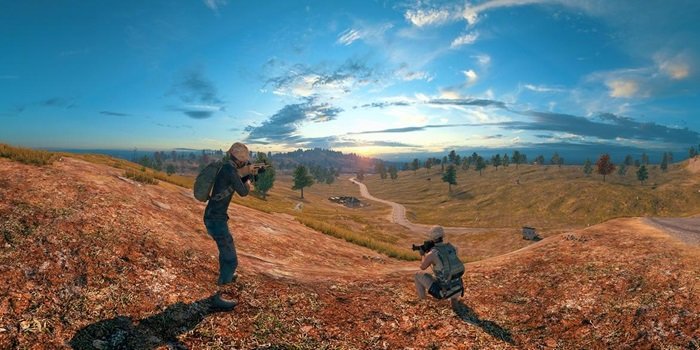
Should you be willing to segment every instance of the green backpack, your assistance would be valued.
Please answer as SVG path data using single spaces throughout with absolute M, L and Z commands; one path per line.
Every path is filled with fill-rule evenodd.
M 438 257 L 441 262 L 442 268 L 441 270 L 434 270 L 437 279 L 439 283 L 441 298 L 448 298 L 458 293 L 463 293 L 463 284 L 462 277 L 465 271 L 464 265 L 457 255 L 456 250 L 450 243 L 437 243 L 434 248 L 438 251 Z
M 215 182 L 217 176 L 224 163 L 224 162 L 220 160 L 218 161 L 212 162 L 205 166 L 199 173 L 195 180 L 193 188 L 194 196 L 197 200 L 203 202 L 207 202 L 211 197 L 211 192 Z

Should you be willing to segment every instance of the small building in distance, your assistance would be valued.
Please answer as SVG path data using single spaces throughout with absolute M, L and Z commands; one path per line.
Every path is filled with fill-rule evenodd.
M 535 228 L 526 226 L 522 226 L 522 231 L 523 239 L 535 241 L 538 241 L 542 238 L 538 236 Z

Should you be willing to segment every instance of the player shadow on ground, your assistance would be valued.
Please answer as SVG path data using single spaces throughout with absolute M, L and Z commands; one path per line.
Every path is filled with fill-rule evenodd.
M 513 339 L 510 331 L 500 326 L 493 321 L 480 319 L 478 315 L 471 308 L 460 301 L 458 301 L 453 306 L 453 310 L 458 317 L 458 318 L 467 323 L 475 325 L 491 336 L 515 346 L 515 342 Z
M 150 317 L 135 321 L 126 316 L 118 316 L 114 318 L 93 323 L 79 330 L 74 336 L 69 343 L 72 348 L 80 350 L 87 349 L 136 349 L 143 350 L 152 349 L 162 346 L 166 346 L 170 349 L 184 350 L 189 348 L 179 342 L 177 336 L 193 329 L 208 315 L 220 311 L 211 307 L 213 295 L 209 297 L 187 304 L 180 302 L 169 306 L 163 311 Z

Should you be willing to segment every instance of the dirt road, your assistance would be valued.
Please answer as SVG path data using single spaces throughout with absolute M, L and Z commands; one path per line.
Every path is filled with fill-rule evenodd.
M 348 179 L 359 186 L 362 197 L 374 201 L 388 205 L 392 207 L 392 213 L 389 219 L 392 222 L 403 226 L 415 232 L 423 234 L 433 225 L 418 224 L 410 222 L 406 216 L 406 208 L 401 204 L 375 197 L 370 194 L 365 184 L 358 181 L 354 178 Z M 449 227 L 443 226 L 446 233 L 454 234 L 477 233 L 500 231 L 505 230 L 512 231 L 512 228 L 482 228 L 460 227 Z
M 655 226 L 667 232 L 672 236 L 682 241 L 687 244 L 694 245 L 700 245 L 700 217 L 693 217 L 689 218 L 647 218 L 646 221 L 653 226 Z

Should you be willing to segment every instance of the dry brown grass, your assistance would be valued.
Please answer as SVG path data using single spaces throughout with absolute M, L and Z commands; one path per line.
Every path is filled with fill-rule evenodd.
M 141 171 L 128 170 L 123 174 L 128 178 L 134 180 L 141 183 L 148 184 L 156 184 L 159 182 L 154 177 L 146 173 Z
M 76 154 L 62 152 L 61 155 L 80 159 L 92 163 L 105 165 L 129 171 L 140 171 L 155 179 L 174 184 L 183 187 L 191 189 L 194 183 L 194 177 L 177 175 L 168 175 L 164 172 L 144 167 L 138 164 L 125 160 L 105 155 L 97 154 Z
M 46 151 L 15 147 L 5 144 L 0 144 L 0 157 L 8 158 L 17 161 L 27 164 L 41 166 L 52 164 L 57 157 L 55 153 Z
M 559 168 L 552 166 L 525 166 L 494 169 L 489 167 L 481 176 L 473 170 L 458 172 L 457 184 L 449 195 L 447 185 L 440 180 L 440 173 L 434 169 L 429 173 L 422 169 L 415 173 L 411 171 L 401 172 L 397 181 L 381 180 L 373 176 L 367 177 L 365 181 L 371 193 L 379 197 L 403 204 L 407 207 L 409 219 L 422 223 L 453 226 L 488 227 L 509 227 L 516 228 L 527 225 L 547 230 L 596 224 L 616 217 L 639 216 L 685 216 L 700 212 L 700 195 L 698 191 L 698 181 L 685 170 L 683 164 L 674 164 L 666 174 L 652 166 L 649 172 L 651 176 L 643 187 L 636 181 L 635 168 L 630 168 L 626 176 L 609 175 L 604 183 L 601 177 L 596 175 L 585 177 L 579 166 L 566 166 Z

